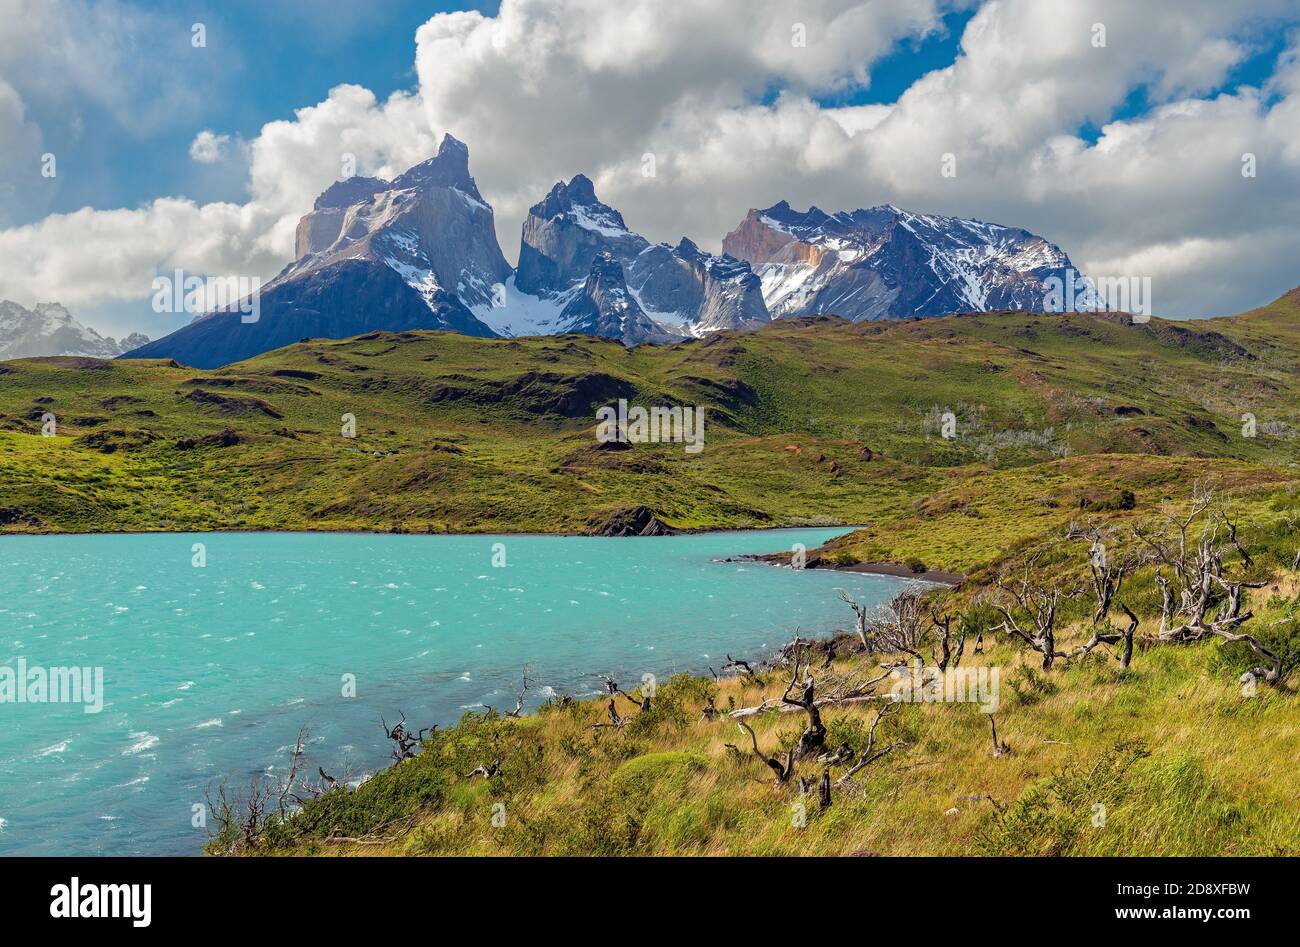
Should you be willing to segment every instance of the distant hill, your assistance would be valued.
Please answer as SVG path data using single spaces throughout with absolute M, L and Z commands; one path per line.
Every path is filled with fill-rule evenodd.
M 1300 418 L 1300 306 L 1294 294 L 1253 313 L 1207 321 L 1131 323 L 1120 315 L 989 313 L 907 321 L 852 323 L 826 316 L 777 320 L 756 332 L 724 331 L 670 345 L 635 347 L 580 333 L 532 339 L 475 338 L 449 332 L 375 332 L 340 341 L 310 339 L 210 372 L 166 360 L 22 359 L 0 364 L 0 446 L 7 473 L 0 485 L 0 527 L 12 530 L 200 529 L 216 527 L 438 531 L 598 531 L 628 511 L 643 510 L 679 529 L 878 522 L 982 470 L 1045 478 L 1043 492 L 1077 503 L 1101 469 L 1089 457 L 1133 458 L 1130 474 L 1227 470 L 1244 483 L 1260 476 L 1293 477 Z M 671 443 L 608 450 L 595 439 L 595 409 L 622 398 L 636 404 L 702 406 L 706 413 L 706 448 L 694 455 Z M 58 438 L 39 436 L 44 414 L 58 418 Z M 356 416 L 357 438 L 339 436 L 344 414 Z

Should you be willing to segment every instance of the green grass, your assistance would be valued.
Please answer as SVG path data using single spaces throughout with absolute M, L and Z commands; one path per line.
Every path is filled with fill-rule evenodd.
M 708 696 L 720 707 L 747 706 L 781 692 L 789 672 L 769 672 L 753 682 L 673 678 L 656 696 L 669 710 L 623 731 L 590 729 L 605 714 L 604 701 L 553 704 L 522 720 L 476 713 L 432 737 L 417 757 L 379 772 L 356 790 L 325 795 L 270 831 L 253 854 L 649 854 L 955 854 L 1192 855 L 1300 854 L 1300 826 L 1289 775 L 1300 747 L 1296 694 L 1290 688 L 1244 696 L 1230 669 L 1210 670 L 1220 643 L 1144 651 L 1126 675 L 1100 655 L 1043 676 L 1006 643 L 973 660 L 1002 667 L 1020 686 L 1006 688 L 997 715 L 999 736 L 1013 748 L 1009 756 L 992 757 L 987 718 L 972 705 L 912 704 L 885 719 L 877 738 L 906 745 L 867 769 L 853 789 L 835 789 L 829 811 L 791 784 L 777 787 L 731 719 L 701 720 Z M 860 752 L 873 712 L 859 706 L 828 711 L 828 747 L 845 742 Z M 752 719 L 762 749 L 771 753 L 794 743 L 803 716 L 768 714 Z M 504 773 L 491 781 L 464 774 L 498 758 Z M 839 660 L 829 674 L 862 670 L 858 656 Z M 798 772 L 816 778 L 821 768 L 809 761 Z
M 888 324 L 848 324 L 828 318 L 779 322 L 758 332 L 634 350 L 587 336 L 491 341 L 417 331 L 302 343 L 211 373 L 162 362 L 31 359 L 0 364 L 0 530 L 25 532 L 235 528 L 587 532 L 613 512 L 641 505 L 682 529 L 850 523 L 864 526 L 812 555 L 812 565 L 882 560 L 964 572 L 970 581 L 951 599 L 971 627 L 989 629 L 988 584 L 1001 566 L 1037 551 L 1044 576 L 1066 584 L 1082 581 L 1085 547 L 1062 540 L 1069 523 L 1091 519 L 1124 534 L 1169 502 L 1184 503 L 1194 480 L 1215 481 L 1255 555 L 1252 630 L 1284 656 L 1284 683 L 1247 696 L 1237 678 L 1252 662 L 1243 644 L 1149 645 L 1158 598 L 1150 568 L 1133 576 L 1122 595 L 1143 617 L 1139 650 L 1128 673 L 1103 651 L 1041 673 L 1031 655 L 990 635 L 976 662 L 999 667 L 1007 677 L 997 727 L 1013 753 L 993 757 L 986 716 L 968 705 L 905 705 L 882 724 L 879 739 L 903 743 L 823 811 L 752 758 L 733 720 L 701 718 L 709 699 L 724 710 L 781 694 L 780 671 L 751 680 L 675 678 L 621 731 L 591 727 L 606 717 L 606 701 L 556 702 L 523 719 L 476 713 L 431 736 L 418 756 L 380 772 L 353 791 L 327 793 L 287 822 L 272 821 L 254 852 L 326 854 L 1300 854 L 1300 821 L 1292 786 L 1300 735 L 1294 668 L 1300 663 L 1300 627 L 1292 614 L 1300 579 L 1289 567 L 1300 539 L 1300 478 L 1295 465 L 1300 413 L 1300 296 L 1231 319 L 1133 326 L 1112 317 L 986 314 Z M 697 456 L 667 444 L 594 451 L 594 409 L 623 396 L 639 404 L 705 405 L 708 446 Z M 828 744 L 863 748 L 872 709 L 853 705 L 827 712 Z M 765 751 L 791 746 L 803 724 L 796 715 L 765 714 L 752 719 Z M 1084 641 L 1087 603 L 1068 603 L 1060 645 Z M 825 675 L 878 673 L 879 657 L 842 656 Z M 957 415 L 957 437 L 942 438 L 935 420 L 945 410 Z M 490 780 L 466 775 L 497 758 L 503 774 Z M 58 416 L 58 437 L 40 436 L 42 413 Z M 356 415 L 358 438 L 340 436 L 342 414 Z M 1242 436 L 1242 414 L 1255 415 L 1259 436 Z
M 0 364 L 0 529 L 15 531 L 293 529 L 587 532 L 614 511 L 646 505 L 674 527 L 694 529 L 891 521 L 964 484 L 978 506 L 1009 483 L 1037 490 L 1032 505 L 1059 488 L 1087 492 L 1094 474 L 1116 488 L 1130 476 L 1172 482 L 1192 458 L 1229 478 L 1290 477 L 1300 419 L 1294 301 L 1233 320 L 1132 326 L 1107 317 L 986 314 L 888 324 L 848 324 L 829 318 L 779 322 L 754 334 L 723 334 L 674 346 L 634 348 L 584 336 L 485 341 L 444 333 L 379 333 L 343 341 L 311 340 L 216 371 L 196 371 L 167 362 L 30 359 Z M 705 405 L 706 449 L 694 456 L 673 445 L 640 445 L 626 452 L 594 451 L 594 409 L 623 395 L 640 404 Z M 944 440 L 932 418 L 945 409 L 957 415 L 957 438 Z M 1240 414 L 1255 413 L 1261 434 L 1242 437 Z M 40 437 L 42 414 L 57 416 L 59 437 Z M 1077 465 L 1078 457 L 1115 456 L 1106 470 Z M 341 437 L 341 416 L 357 417 L 357 439 Z

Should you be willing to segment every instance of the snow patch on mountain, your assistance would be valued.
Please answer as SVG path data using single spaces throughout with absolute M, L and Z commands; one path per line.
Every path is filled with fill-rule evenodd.
M 1073 266 L 1060 248 L 1027 231 L 977 220 L 911 213 L 890 204 L 830 215 L 815 207 L 800 213 L 783 201 L 767 209 L 751 210 L 744 221 L 724 239 L 723 251 L 751 263 L 760 279 L 764 299 L 773 318 L 830 312 L 855 320 L 892 319 L 1004 308 L 1041 311 L 1045 304 L 1044 280 Z

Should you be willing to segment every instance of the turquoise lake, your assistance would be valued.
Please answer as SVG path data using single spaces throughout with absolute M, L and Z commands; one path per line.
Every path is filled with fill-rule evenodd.
M 208 834 L 191 823 L 208 785 L 226 775 L 237 789 L 258 772 L 283 770 L 300 725 L 311 728 L 306 767 L 360 778 L 384 766 L 389 754 L 379 718 L 422 725 L 453 723 L 468 709 L 513 709 L 522 666 L 531 667 L 530 708 L 558 691 L 580 697 L 599 693 L 606 673 L 631 690 L 648 673 L 662 680 L 678 670 L 706 671 L 733 656 L 764 656 L 794 637 L 850 627 L 852 617 L 834 590 L 841 587 L 868 601 L 883 601 L 900 587 L 900 579 L 814 570 L 796 571 L 722 558 L 816 546 L 847 528 L 716 533 L 646 538 L 247 533 L 0 537 L 0 667 L 102 667 L 103 709 L 93 715 L 77 704 L 0 702 L 0 854 L 198 854 Z M 192 565 L 194 543 L 205 545 L 206 566 Z M 493 566 L 494 544 L 504 544 L 505 567 Z M 343 697 L 345 674 L 355 678 L 355 697 Z

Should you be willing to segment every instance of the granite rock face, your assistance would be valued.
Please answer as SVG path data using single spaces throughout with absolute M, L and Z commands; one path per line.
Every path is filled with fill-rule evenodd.
M 657 335 L 667 339 L 695 336 L 720 329 L 752 328 L 769 321 L 759 282 L 747 264 L 733 258 L 707 254 L 686 237 L 676 245 L 654 244 L 628 228 L 620 212 L 599 200 L 591 180 L 580 174 L 567 183 L 558 182 L 543 200 L 532 206 L 523 227 L 515 289 L 540 300 L 561 300 L 566 307 L 586 281 L 598 256 L 607 255 L 621 266 L 626 286 L 643 313 L 661 328 Z M 564 324 L 561 316 L 562 331 L 585 331 L 573 324 Z
M 237 311 L 206 313 L 175 333 L 131 351 L 127 357 L 168 357 L 196 367 L 217 367 L 309 337 L 344 338 L 375 330 L 434 329 L 488 337 L 496 334 L 469 309 L 499 297 L 512 272 L 497 243 L 492 208 L 484 201 L 469 173 L 467 147 L 447 134 L 435 156 L 390 181 L 356 176 L 332 185 L 316 199 L 313 210 L 300 220 L 296 233 L 297 258 L 260 290 L 257 321 L 246 322 Z
M 1027 231 L 981 221 L 935 215 L 918 215 L 887 205 L 829 215 L 815 207 L 800 213 L 784 201 L 763 210 L 753 209 L 723 241 L 724 252 L 748 262 L 757 273 L 768 308 L 774 318 L 831 312 L 851 320 L 897 319 L 999 309 L 1045 310 L 1046 279 L 1061 276 L 1074 265 L 1059 247 Z
M 434 156 L 389 181 L 360 175 L 329 185 L 296 227 L 296 258 L 259 291 L 260 318 L 247 323 L 237 311 L 207 313 L 156 343 L 132 339 L 129 357 L 170 357 L 195 366 L 217 366 L 307 337 L 347 337 L 378 329 L 440 329 L 488 337 L 584 332 L 618 340 L 627 345 L 670 342 L 720 331 L 757 329 L 776 318 L 829 313 L 855 320 L 895 319 L 994 309 L 1044 310 L 1047 278 L 1064 275 L 1073 266 L 1060 248 L 1025 230 L 960 218 L 913 214 L 889 204 L 831 215 L 813 207 L 801 213 L 785 202 L 750 212 L 713 255 L 685 237 L 676 244 L 652 242 L 630 228 L 619 210 L 599 200 L 592 180 L 581 173 L 554 185 L 523 222 L 517 270 L 507 263 L 497 242 L 494 215 L 470 174 L 468 148 L 448 134 Z M 87 337 L 77 343 L 89 354 L 118 354 Z

